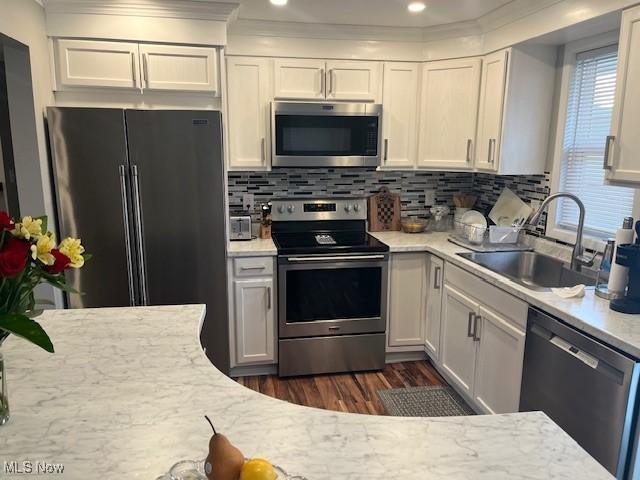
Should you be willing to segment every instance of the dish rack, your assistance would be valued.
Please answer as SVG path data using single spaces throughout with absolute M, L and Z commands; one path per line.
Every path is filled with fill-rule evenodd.
M 454 231 L 449 238 L 451 242 L 472 250 L 481 252 L 494 251 L 525 251 L 532 249 L 521 244 L 522 226 L 507 227 L 499 226 L 493 226 L 489 227 L 475 224 L 469 224 L 458 220 L 454 222 Z

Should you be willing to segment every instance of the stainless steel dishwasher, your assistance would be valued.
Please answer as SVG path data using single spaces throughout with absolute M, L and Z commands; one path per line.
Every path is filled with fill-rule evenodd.
M 640 369 L 637 360 L 593 339 L 543 312 L 536 309 L 529 309 L 520 405 L 520 411 L 543 411 L 618 479 L 632 478 L 633 450 L 632 446 L 637 413 L 635 403 Z

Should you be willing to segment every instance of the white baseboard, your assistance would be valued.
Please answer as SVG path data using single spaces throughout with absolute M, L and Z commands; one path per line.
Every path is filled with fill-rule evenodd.
M 239 366 L 231 368 L 229 376 L 233 378 L 238 377 L 257 376 L 268 375 L 272 375 L 277 374 L 277 364 L 271 364 L 267 365 L 261 365 Z
M 427 356 L 424 351 L 415 351 L 411 352 L 386 352 L 386 364 L 411 361 L 415 361 L 426 360 Z

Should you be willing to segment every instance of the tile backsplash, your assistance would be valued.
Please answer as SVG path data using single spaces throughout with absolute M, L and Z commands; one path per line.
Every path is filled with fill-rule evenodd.
M 242 196 L 245 192 L 254 194 L 256 208 L 254 214 L 258 214 L 260 205 L 274 198 L 290 196 L 311 197 L 344 196 L 365 197 L 377 192 L 381 187 L 386 186 L 390 191 L 401 194 L 403 215 L 426 217 L 431 206 L 425 204 L 425 191 L 434 191 L 437 204 L 453 205 L 452 195 L 457 192 L 473 192 L 473 174 L 465 172 L 378 171 L 374 168 L 349 168 L 293 169 L 276 169 L 269 172 L 229 172 L 229 202 L 231 214 L 242 212 Z
M 275 169 L 269 172 L 229 172 L 228 184 L 229 192 L 229 206 L 231 214 L 242 213 L 242 195 L 246 193 L 254 193 L 255 205 L 254 217 L 259 214 L 259 206 L 273 198 L 291 196 L 312 197 L 343 196 L 369 196 L 385 186 L 402 197 L 402 215 L 426 217 L 431 206 L 425 203 L 425 192 L 430 191 L 435 192 L 436 204 L 445 204 L 453 207 L 453 194 L 459 192 L 477 194 L 478 200 L 475 208 L 487 214 L 504 188 L 508 187 L 525 202 L 544 200 L 549 194 L 550 177 L 548 173 L 544 175 L 512 176 L 500 176 L 483 173 L 455 172 L 399 171 L 378 171 L 373 168 L 327 168 L 315 169 L 292 168 L 288 169 Z M 530 228 L 530 232 L 538 236 L 544 235 L 545 216 L 535 229 Z

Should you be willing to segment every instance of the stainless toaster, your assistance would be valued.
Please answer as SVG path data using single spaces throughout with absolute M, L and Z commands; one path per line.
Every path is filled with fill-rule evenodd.
M 251 229 L 251 216 L 230 216 L 230 241 L 248 240 L 252 240 Z

